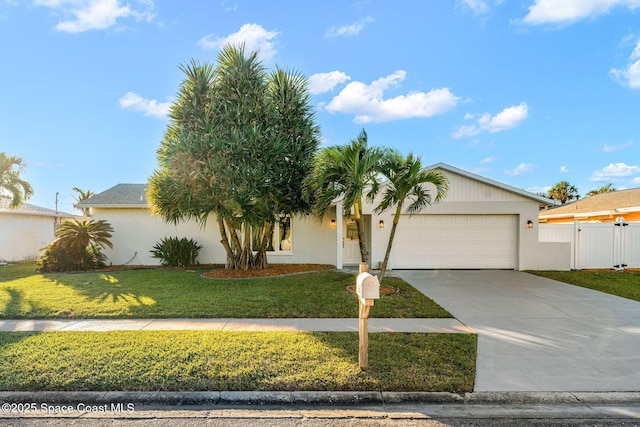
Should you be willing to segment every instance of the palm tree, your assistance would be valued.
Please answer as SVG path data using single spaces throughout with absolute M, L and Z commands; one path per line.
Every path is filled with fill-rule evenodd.
M 362 215 L 363 198 L 373 199 L 378 190 L 378 174 L 380 162 L 384 156 L 385 150 L 368 146 L 368 138 L 364 128 L 358 137 L 345 146 L 335 146 L 324 148 L 316 155 L 311 173 L 307 182 L 309 192 L 315 200 L 314 212 L 320 219 L 329 210 L 334 200 L 342 196 L 345 212 L 352 210 L 356 224 L 362 263 L 366 263 L 368 259 L 364 231 L 364 221 Z
M 77 187 L 73 187 L 72 190 L 78 193 L 77 199 L 77 203 L 75 205 L 74 203 L 74 208 L 78 209 L 82 212 L 84 216 L 90 217 L 91 216 L 91 212 L 90 208 L 86 208 L 78 207 L 78 203 L 79 203 L 90 198 L 91 197 L 95 194 L 94 192 L 90 190 L 84 191 Z
M 588 197 L 591 196 L 604 193 L 613 192 L 617 190 L 614 188 L 612 183 L 609 183 L 605 185 L 600 187 L 599 189 L 595 189 L 588 192 L 587 195 Z
M 566 181 L 561 181 L 551 188 L 548 193 L 548 197 L 554 200 L 558 201 L 562 204 L 566 203 L 573 200 L 578 200 L 579 196 L 577 188 Z
M 29 183 L 20 178 L 20 174 L 23 172 L 26 165 L 21 158 L 14 156 L 9 156 L 4 152 L 0 152 L 0 195 L 5 191 L 11 194 L 11 200 L 10 207 L 15 208 L 19 206 L 26 200 L 33 195 L 33 189 Z
M 75 220 L 62 222 L 56 229 L 55 233 L 56 241 L 53 243 L 67 252 L 74 261 L 75 266 L 77 270 L 85 269 L 84 260 L 86 257 L 87 253 L 99 252 L 99 248 L 114 247 L 109 239 L 112 237 L 113 228 L 106 220 L 97 220 L 83 221 Z
M 433 169 L 423 169 L 420 158 L 410 154 L 405 157 L 395 150 L 388 152 L 382 162 L 381 169 L 382 174 L 387 178 L 388 182 L 384 188 L 381 202 L 373 212 L 380 213 L 390 208 L 395 207 L 393 223 L 384 259 L 378 277 L 381 282 L 384 277 L 396 231 L 403 210 L 404 202 L 410 202 L 405 211 L 410 215 L 418 212 L 433 202 L 438 202 L 446 196 L 448 189 L 448 179 L 440 172 Z M 435 188 L 435 198 L 432 197 L 431 189 L 425 184 L 432 184 Z

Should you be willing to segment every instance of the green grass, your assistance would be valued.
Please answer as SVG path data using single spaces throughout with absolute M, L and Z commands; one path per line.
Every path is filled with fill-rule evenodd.
M 530 273 L 567 283 L 579 286 L 638 301 L 640 301 L 640 272 L 634 271 L 609 271 L 603 270 L 595 271 L 582 270 L 578 271 L 530 271 Z
M 94 332 L 0 333 L 0 390 L 11 391 L 71 390 L 76 391 L 94 390 L 153 391 L 227 390 L 336 391 L 378 390 L 383 391 L 442 391 L 462 393 L 472 391 L 475 372 L 476 336 L 463 334 L 373 333 L 369 335 L 369 370 L 361 371 L 358 366 L 358 333 L 244 332 L 197 331 L 145 332 L 112 332 Z
M 320 272 L 274 278 L 239 280 L 214 280 L 201 277 L 202 271 L 175 269 L 153 269 L 110 272 L 39 274 L 33 262 L 0 267 L 0 318 L 230 318 L 358 318 L 358 299 L 345 289 L 355 283 L 355 275 L 335 272 Z M 382 297 L 371 310 L 370 317 L 433 318 L 453 316 L 401 279 L 387 278 L 384 285 L 397 286 L 399 293 Z

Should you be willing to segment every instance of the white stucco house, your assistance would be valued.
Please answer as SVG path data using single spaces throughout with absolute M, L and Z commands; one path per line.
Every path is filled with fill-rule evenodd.
M 25 203 L 16 208 L 10 208 L 10 198 L 0 196 L 0 262 L 13 262 L 38 259 L 41 249 L 53 241 L 55 228 L 60 222 L 79 217 L 75 215 Z
M 535 269 L 568 270 L 570 266 L 570 244 L 560 242 L 538 242 L 538 209 L 554 203 L 548 199 L 439 162 L 431 167 L 442 171 L 449 179 L 449 192 L 445 199 L 411 216 L 407 215 L 401 219 L 395 239 L 389 267 L 393 269 L 509 269 L 520 270 Z M 158 260 L 150 256 L 151 248 L 164 237 L 191 237 L 203 246 L 198 260 L 202 263 L 224 263 L 225 255 L 215 221 L 211 219 L 203 230 L 195 223 L 184 223 L 176 226 L 150 214 L 146 197 L 146 184 L 119 184 L 80 203 L 79 206 L 91 208 L 94 219 L 106 219 L 113 227 L 113 249 L 104 251 L 112 264 L 158 264 Z M 334 265 L 338 268 L 359 263 L 359 250 L 353 222 L 344 214 L 341 200 L 336 200 L 333 207 L 321 221 L 307 216 L 282 219 L 274 234 L 268 257 L 270 263 L 321 263 Z M 364 205 L 364 217 L 371 266 L 375 268 L 383 259 L 391 228 L 393 210 L 377 215 L 373 211 L 377 203 Z

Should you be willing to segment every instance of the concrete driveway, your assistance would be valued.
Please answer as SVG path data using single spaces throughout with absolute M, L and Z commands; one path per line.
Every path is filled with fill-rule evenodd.
M 449 311 L 460 321 L 478 332 L 478 352 L 475 391 L 640 391 L 640 303 L 516 271 L 483 270 L 475 271 L 425 271 L 394 271 L 394 275 L 401 277 Z

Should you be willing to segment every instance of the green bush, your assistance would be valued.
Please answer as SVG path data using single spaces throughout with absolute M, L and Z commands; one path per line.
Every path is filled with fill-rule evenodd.
M 162 264 L 168 266 L 176 266 L 185 267 L 196 264 L 199 253 L 202 248 L 202 246 L 192 239 L 188 239 L 184 237 L 180 239 L 176 237 L 170 237 L 168 238 L 164 238 L 154 246 L 153 250 L 150 251 L 154 259 L 155 258 L 160 259 Z
M 84 271 L 94 269 L 98 269 L 106 267 L 106 257 L 101 251 L 99 246 L 95 245 L 87 246 L 83 253 L 79 256 L 76 251 L 72 251 L 59 241 L 55 241 L 44 248 L 42 253 L 37 261 L 38 269 L 42 272 Z

